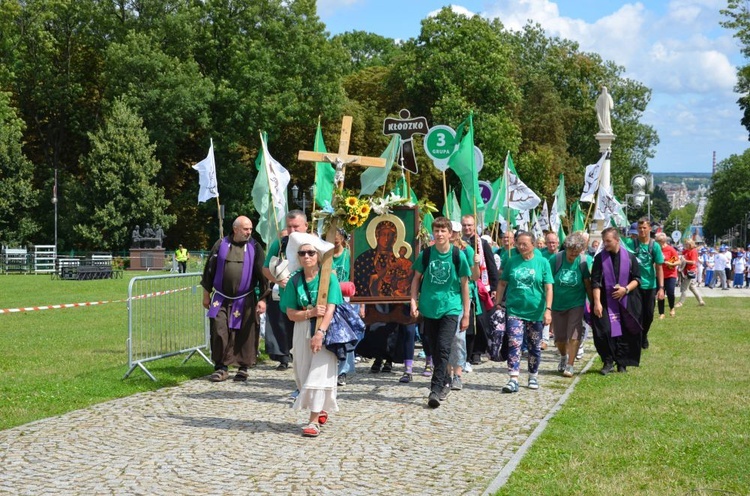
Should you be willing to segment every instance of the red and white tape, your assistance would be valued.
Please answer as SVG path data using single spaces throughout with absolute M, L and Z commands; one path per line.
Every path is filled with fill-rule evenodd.
M 101 305 L 109 303 L 117 303 L 126 302 L 129 300 L 127 299 L 110 300 L 89 302 L 49 305 L 26 307 L 4 309 L 0 309 L 0 314 L 5 314 L 25 312 L 45 310 L 71 308 L 92 306 Z M 180 288 L 171 290 L 154 292 L 140 295 L 132 297 L 133 300 L 148 298 L 170 294 L 186 290 L 191 288 Z

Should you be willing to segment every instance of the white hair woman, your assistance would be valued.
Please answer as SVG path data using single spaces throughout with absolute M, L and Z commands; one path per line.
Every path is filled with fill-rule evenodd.
M 337 305 L 344 301 L 335 273 L 331 274 L 326 304 L 317 304 L 319 289 L 322 256 L 334 246 L 311 234 L 294 232 L 290 234 L 286 252 L 291 276 L 280 302 L 280 307 L 294 324 L 293 339 L 293 368 L 297 388 L 300 392 L 293 406 L 295 410 L 310 410 L 309 423 L 302 429 L 302 435 L 308 437 L 317 437 L 320 433 L 320 426 L 328 421 L 328 412 L 339 411 L 336 399 L 337 391 L 338 360 L 335 354 L 326 349 L 323 344 L 325 335 Z M 315 328 L 318 317 L 322 318 L 320 325 Z
M 587 241 L 581 232 L 574 232 L 567 237 L 564 242 L 564 251 L 560 252 L 549 258 L 550 267 L 553 275 L 552 325 L 554 329 L 555 344 L 561 356 L 558 369 L 565 377 L 572 377 L 574 373 L 574 364 L 583 334 L 583 319 L 587 294 L 593 301 L 590 278 L 590 274 L 585 256 L 581 256 L 587 248 Z

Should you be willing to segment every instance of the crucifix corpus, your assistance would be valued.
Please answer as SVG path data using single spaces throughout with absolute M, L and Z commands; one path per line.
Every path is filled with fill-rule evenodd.
M 336 171 L 334 179 L 336 189 L 342 190 L 344 185 L 345 166 L 350 165 L 369 167 L 385 167 L 387 161 L 383 158 L 349 155 L 349 149 L 352 121 L 352 116 L 344 116 L 342 122 L 338 154 L 304 151 L 300 151 L 298 155 L 298 161 L 317 162 L 327 162 L 334 165 Z M 325 305 L 328 298 L 329 283 L 332 270 L 333 250 L 331 250 L 324 257 L 319 279 L 320 283 L 317 304 Z M 334 218 L 326 234 L 326 241 L 334 244 L 337 227 L 337 223 Z M 316 329 L 320 326 L 322 318 L 318 317 L 316 323 Z

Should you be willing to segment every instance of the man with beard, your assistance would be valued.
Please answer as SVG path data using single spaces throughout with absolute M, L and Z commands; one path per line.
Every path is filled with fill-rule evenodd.
M 237 365 L 239 369 L 234 378 L 235 381 L 247 381 L 249 368 L 255 367 L 259 342 L 259 335 L 256 323 L 256 316 L 266 311 L 267 282 L 262 271 L 264 255 L 262 248 L 251 238 L 253 225 L 249 218 L 241 215 L 233 222 L 233 234 L 216 242 L 209 255 L 204 269 L 201 285 L 204 289 L 203 306 L 207 309 L 210 320 L 211 357 L 214 363 L 214 372 L 210 377 L 211 382 L 222 382 L 228 378 L 228 366 Z

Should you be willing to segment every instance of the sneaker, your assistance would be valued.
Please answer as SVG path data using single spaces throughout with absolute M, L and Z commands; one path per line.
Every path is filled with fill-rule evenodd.
M 539 389 L 539 385 L 538 380 L 536 376 L 530 376 L 528 380 L 528 388 L 531 389 L 535 390 Z
M 614 368 L 614 364 L 612 362 L 608 362 L 606 363 L 605 363 L 600 371 L 600 374 L 605 376 L 612 372 Z
M 433 409 L 439 407 L 440 405 L 440 401 L 437 393 L 433 392 L 432 391 L 429 395 L 428 402 L 428 406 Z
M 433 372 L 432 367 L 429 363 L 425 367 L 423 373 L 422 371 L 422 376 L 427 377 L 431 377 Z
M 584 354 L 584 346 L 585 345 L 581 344 L 577 352 L 576 357 L 577 360 L 581 360 L 583 358 Z
M 295 390 L 290 394 L 290 398 L 293 400 L 297 400 L 295 399 L 299 396 L 300 392 L 299 390 Z
M 564 371 L 567 364 L 568 359 L 567 355 L 560 355 L 560 357 L 558 365 L 558 372 L 562 372 Z
M 337 385 L 340 386 L 345 386 L 346 384 L 346 373 L 341 373 L 343 374 L 339 374 L 337 381 Z
M 451 389 L 449 386 L 444 386 L 438 395 L 438 398 L 441 402 L 446 400 L 449 395 L 450 395 Z
M 390 373 L 392 370 L 392 362 L 388 361 L 387 360 L 382 368 L 382 372 L 385 373 Z
M 470 362 L 466 362 L 463 369 L 465 373 L 471 373 L 473 370 L 473 368 Z
M 573 377 L 574 375 L 574 366 L 570 365 L 569 365 L 567 366 L 566 366 L 564 371 L 563 374 L 564 377 Z
M 454 376 L 450 387 L 451 390 L 459 391 L 462 390 L 463 386 L 462 381 L 460 376 Z
M 276 368 L 275 370 L 278 371 L 285 371 L 289 369 L 289 363 L 287 362 L 281 362 Z
M 511 378 L 508 382 L 502 389 L 502 393 L 514 393 L 518 392 L 519 389 L 517 380 Z

